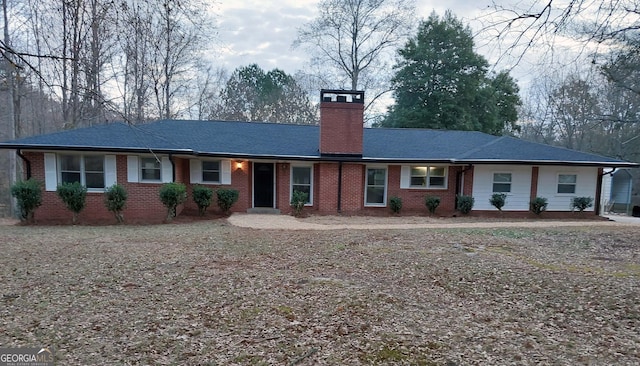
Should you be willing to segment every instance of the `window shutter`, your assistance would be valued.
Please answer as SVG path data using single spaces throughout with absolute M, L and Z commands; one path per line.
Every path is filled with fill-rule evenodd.
M 53 153 L 44 153 L 45 179 L 45 191 L 56 191 L 57 185 L 57 178 L 56 159 L 56 155 Z
M 195 183 L 201 183 L 202 181 L 202 162 L 199 160 L 195 159 L 191 159 L 190 162 L 190 183 L 194 184 Z
M 113 185 L 117 183 L 116 157 L 115 155 L 105 155 L 105 188 L 111 187 Z
M 128 182 L 135 182 L 135 183 L 139 182 L 139 160 L 138 156 L 127 156 L 127 178 Z
M 401 188 L 403 189 L 410 188 L 411 176 L 410 177 L 411 171 L 410 166 L 406 166 L 404 164 L 401 168 L 400 189 Z
M 173 166 L 171 162 L 168 157 L 162 157 L 161 160 L 161 179 L 163 183 L 169 183 L 173 181 Z
M 231 161 L 229 160 L 222 160 L 221 163 L 221 184 L 227 184 L 227 185 L 231 184 Z

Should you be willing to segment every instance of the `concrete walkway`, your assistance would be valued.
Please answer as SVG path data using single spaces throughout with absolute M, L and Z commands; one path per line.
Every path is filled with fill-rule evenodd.
M 289 215 L 255 214 L 235 213 L 226 220 L 234 226 L 259 229 L 294 230 L 330 230 L 353 229 L 357 230 L 390 229 L 441 228 L 508 228 L 529 227 L 534 228 L 557 227 L 604 226 L 640 226 L 640 218 L 621 216 L 612 217 L 610 221 L 581 220 L 577 221 L 549 220 L 515 220 L 511 221 L 491 220 L 463 221 L 455 219 L 436 219 L 425 217 L 392 217 L 388 218 L 372 217 L 323 216 L 299 219 Z

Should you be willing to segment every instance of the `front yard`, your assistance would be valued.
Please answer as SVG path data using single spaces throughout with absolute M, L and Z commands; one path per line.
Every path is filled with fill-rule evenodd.
M 445 365 L 545 365 L 631 365 L 640 363 L 640 242 L 637 227 L 599 227 L 595 221 L 581 228 L 357 230 L 314 231 L 256 230 L 233 227 L 220 220 L 155 226 L 57 227 L 0 226 L 0 347 L 53 346 L 57 365 L 121 364 L 144 365 L 353 365 L 364 364 Z

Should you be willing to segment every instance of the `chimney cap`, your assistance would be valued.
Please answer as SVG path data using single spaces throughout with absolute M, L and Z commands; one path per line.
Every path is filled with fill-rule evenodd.
M 364 91 L 348 90 L 322 89 L 320 94 L 320 98 L 321 102 L 332 102 L 349 103 L 353 103 L 364 104 Z

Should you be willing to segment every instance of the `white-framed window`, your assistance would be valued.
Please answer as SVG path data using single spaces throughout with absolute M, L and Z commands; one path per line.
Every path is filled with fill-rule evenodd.
M 86 187 L 88 192 L 103 192 L 105 188 L 117 183 L 116 155 L 112 155 L 71 153 L 44 153 L 45 183 L 45 191 L 56 191 L 58 184 L 68 182 L 78 182 Z
M 558 194 L 575 194 L 576 190 L 577 178 L 577 174 L 558 174 L 558 178 L 557 191 Z
M 189 165 L 190 167 L 190 183 L 195 184 L 214 184 L 227 185 L 231 184 L 231 177 L 232 173 L 231 168 L 231 160 L 225 159 L 204 158 L 202 159 L 190 159 Z M 238 170 L 242 170 L 241 165 L 235 169 Z
M 104 190 L 105 186 L 105 155 L 99 155 L 63 154 L 59 154 L 58 157 L 59 168 L 58 183 L 69 183 L 78 182 L 87 188 L 87 190 Z
M 162 174 L 162 167 L 161 163 L 157 158 L 153 157 L 140 157 L 140 180 L 150 182 L 160 182 Z
M 173 181 L 173 165 L 168 156 L 156 156 L 148 155 L 144 156 L 130 155 L 127 158 L 127 181 L 134 183 L 168 183 Z
M 366 172 L 365 206 L 386 206 L 387 178 L 387 169 L 384 167 L 367 167 Z
M 512 177 L 512 173 L 500 172 L 493 174 L 493 187 L 492 192 L 497 193 L 510 193 L 511 191 Z
M 410 188 L 419 188 L 442 189 L 446 189 L 446 181 L 447 171 L 446 167 L 436 166 L 410 166 Z
M 203 160 L 202 163 L 202 183 L 220 183 L 221 172 L 220 169 L 220 160 Z
M 308 197 L 306 205 L 313 205 L 313 166 L 299 166 L 291 165 L 291 194 L 295 191 L 301 191 L 307 193 Z

